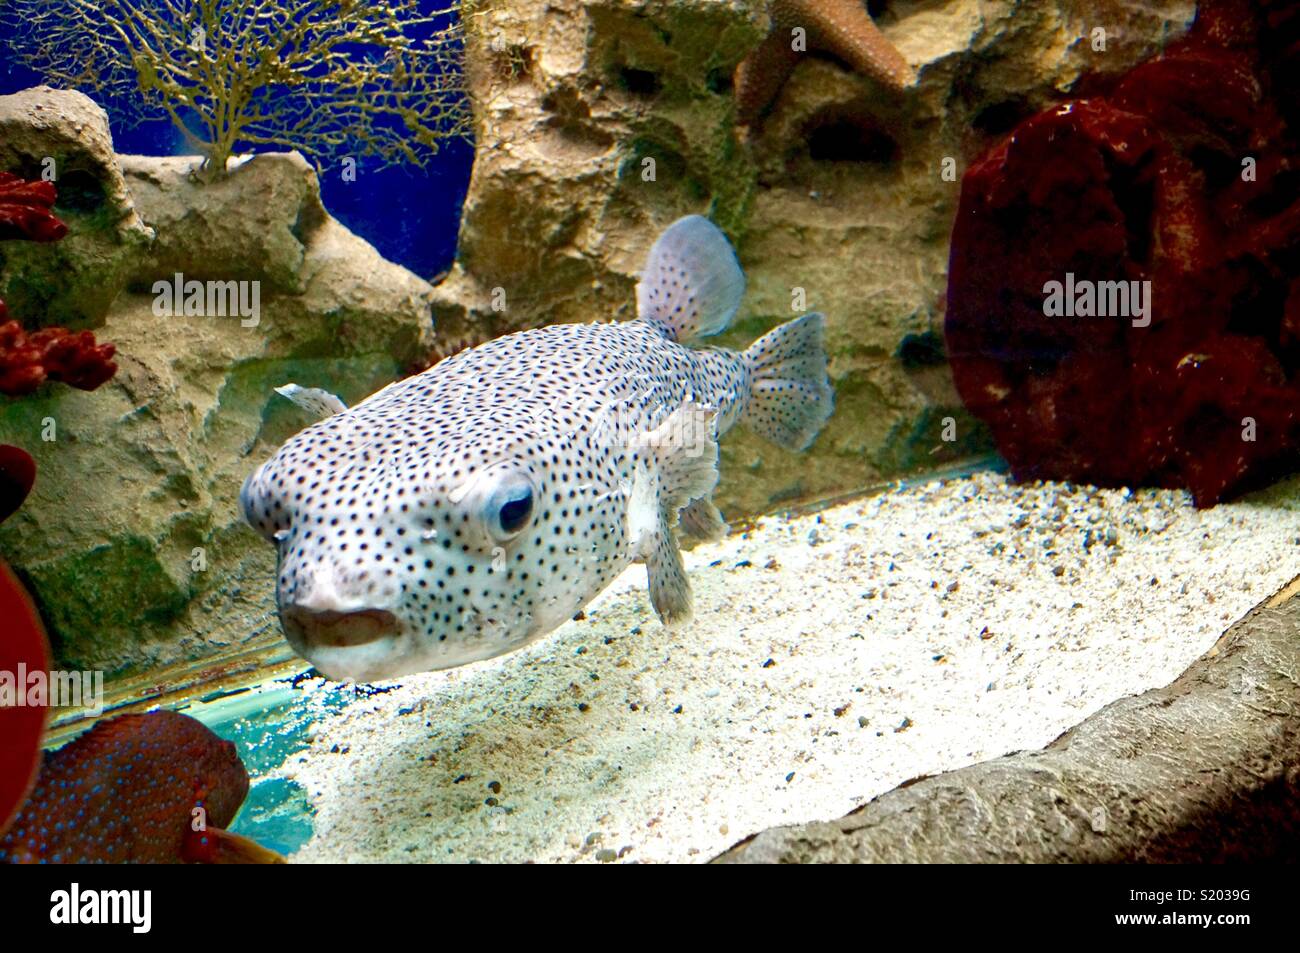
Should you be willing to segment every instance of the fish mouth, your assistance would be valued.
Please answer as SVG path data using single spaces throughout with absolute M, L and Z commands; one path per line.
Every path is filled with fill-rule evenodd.
M 279 610 L 282 627 L 291 648 L 328 679 L 365 683 L 450 668 L 492 658 L 513 650 L 543 634 L 528 616 L 512 618 L 511 612 L 487 614 L 474 609 L 464 617 L 465 633 L 428 632 L 423 640 L 412 636 L 421 631 L 418 625 L 413 631 L 392 611 L 376 607 L 358 608 L 321 608 L 285 601 Z
M 350 648 L 367 645 L 396 635 L 400 627 L 396 614 L 384 609 L 366 609 L 351 611 L 316 610 L 298 606 L 289 606 L 282 610 L 281 617 L 287 633 L 293 634 L 307 646 L 325 648 Z
M 366 609 L 351 611 L 315 610 L 297 606 L 286 606 L 281 609 L 281 623 L 288 642 L 297 654 L 311 663 L 320 674 L 333 680 L 365 682 L 394 677 L 393 660 L 400 656 L 401 625 L 395 614 L 383 609 Z

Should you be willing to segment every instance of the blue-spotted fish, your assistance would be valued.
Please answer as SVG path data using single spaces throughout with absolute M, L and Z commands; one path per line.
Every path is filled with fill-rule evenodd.
M 665 625 L 680 625 L 691 619 L 691 593 L 675 533 L 676 527 L 701 538 L 718 538 L 728 530 L 711 497 L 718 478 L 718 437 L 738 423 L 792 451 L 807 448 L 830 415 L 834 404 L 823 345 L 823 316 L 813 313 L 779 326 L 741 353 L 686 344 L 726 329 L 740 305 L 746 279 L 722 231 L 698 215 L 675 221 L 654 244 L 637 286 L 638 318 L 620 323 L 566 324 L 518 332 L 459 353 L 419 374 L 388 386 L 349 410 L 327 393 L 288 386 L 280 391 L 326 417 L 296 434 L 244 482 L 240 502 L 247 521 L 279 549 L 277 595 L 281 624 L 292 647 L 327 676 L 365 681 L 460 665 L 506 653 L 542 637 L 578 612 L 632 562 L 646 563 L 652 607 Z

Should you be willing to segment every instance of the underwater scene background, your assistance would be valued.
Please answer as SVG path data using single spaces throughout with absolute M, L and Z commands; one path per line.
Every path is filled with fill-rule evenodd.
M 0 0 L 0 538 L 6 616 L 0 672 L 67 672 L 103 705 L 13 701 L 0 705 L 14 812 L 0 859 L 415 861 L 1125 860 L 1290 859 L 1297 854 L 1294 681 L 1300 619 L 1300 174 L 1297 163 L 1300 4 L 1275 0 L 1160 0 L 1144 4 L 1050 0 L 479 0 L 369 4 L 313 0 L 129 4 Z M 399 677 L 340 682 L 303 644 L 297 592 L 311 595 L 309 635 L 348 648 L 421 627 L 339 568 L 328 600 L 292 548 L 311 519 L 356 521 L 358 537 L 387 539 L 398 488 L 445 513 L 483 497 L 494 537 L 461 558 L 392 560 L 392 588 L 430 608 L 425 633 L 470 643 L 454 668 L 369 668 Z M 551 491 L 571 473 L 593 502 L 570 522 L 612 570 L 579 592 L 588 558 L 571 545 L 528 547 Z M 593 475 L 584 401 L 605 396 L 635 408 L 606 485 Z M 439 483 L 457 461 L 527 460 L 530 486 Z M 44 840 L 33 835 L 94 792 L 112 834 Z M 614 322 L 657 329 L 649 347 L 598 330 L 556 348 L 550 327 Z M 538 620 L 508 654 L 480 648 L 510 626 L 501 611 Z M 214 803 L 211 832 L 182 832 L 196 790 Z M 528 400 L 575 418 L 535 435 Z M 676 242 L 669 226 L 699 214 L 718 228 Z M 443 624 L 441 594 L 463 587 L 469 610 Z M 968 816 L 957 790 L 1003 806 L 993 818 Z M 129 757 L 168 767 L 154 778 L 114 770 Z M 397 384 L 426 371 L 430 399 Z M 196 716 L 210 735 L 155 710 Z M 137 842 L 120 831 L 148 811 Z

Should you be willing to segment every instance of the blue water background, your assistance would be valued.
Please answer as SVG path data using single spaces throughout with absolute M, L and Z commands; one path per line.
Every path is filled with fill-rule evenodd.
M 342 181 L 340 165 L 321 171 L 322 194 L 325 207 L 351 230 L 373 244 L 384 257 L 405 266 L 424 278 L 433 278 L 449 268 L 455 254 L 459 220 L 473 160 L 473 144 L 464 140 L 446 142 L 424 169 L 405 167 L 377 168 L 377 160 L 358 159 L 356 182 Z M 125 154 L 162 155 L 189 154 L 192 150 L 165 115 L 134 124 L 125 109 L 101 102 L 108 112 L 116 151 Z M 13 37 L 0 37 L 0 94 L 8 94 L 43 83 L 42 76 L 14 62 Z M 440 8 L 441 0 L 424 0 L 421 6 L 432 12 Z

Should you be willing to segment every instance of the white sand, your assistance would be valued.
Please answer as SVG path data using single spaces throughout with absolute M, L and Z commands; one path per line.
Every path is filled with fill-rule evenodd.
M 1002 476 L 987 474 L 894 492 L 791 521 L 768 517 L 755 530 L 688 553 L 697 621 L 671 637 L 652 617 L 644 592 L 644 569 L 635 566 L 579 620 L 519 654 L 461 669 L 404 679 L 400 688 L 322 715 L 311 748 L 292 757 L 279 773 L 302 784 L 317 810 L 316 835 L 295 861 L 674 861 L 707 859 L 749 834 L 773 825 L 836 817 L 911 778 L 1043 745 L 1109 701 L 1168 683 L 1209 647 L 1228 625 L 1300 573 L 1300 480 L 1242 502 L 1197 512 L 1182 493 L 1105 491 L 1052 484 L 1009 487 Z M 314 684 L 313 706 L 341 689 Z

